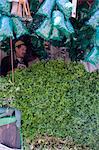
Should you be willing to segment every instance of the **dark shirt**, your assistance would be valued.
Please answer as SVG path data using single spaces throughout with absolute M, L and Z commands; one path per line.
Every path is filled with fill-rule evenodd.
M 11 56 L 7 56 L 3 58 L 1 62 L 1 75 L 6 76 L 8 72 L 12 70 L 11 60 Z M 14 69 L 17 68 L 17 67 L 20 62 L 16 59 L 16 61 L 14 58 L 13 67 Z M 28 61 L 25 59 L 23 59 L 23 63 L 27 68 L 28 66 Z

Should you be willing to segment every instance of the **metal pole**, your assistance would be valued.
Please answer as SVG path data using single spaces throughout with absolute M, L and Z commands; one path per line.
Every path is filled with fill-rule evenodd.
M 12 73 L 12 81 L 14 84 L 14 66 L 13 53 L 12 40 L 12 38 L 10 38 L 10 42 L 11 54 L 11 61 Z
M 77 0 L 72 0 L 73 8 L 72 13 L 72 17 L 75 18 L 76 18 L 77 12 L 76 13 L 77 5 Z

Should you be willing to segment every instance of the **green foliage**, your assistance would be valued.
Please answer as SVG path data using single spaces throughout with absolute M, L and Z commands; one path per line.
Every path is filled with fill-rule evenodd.
M 84 69 L 82 65 L 74 63 L 66 64 L 61 60 L 59 61 L 50 61 L 46 63 L 42 62 L 34 64 L 30 68 L 22 70 L 23 71 L 17 70 L 15 73 L 15 82 L 14 86 L 9 82 L 8 77 L 4 79 L 2 77 L 1 81 L 6 84 L 5 88 L 0 89 L 0 98 L 12 96 L 15 100 L 11 105 L 21 110 L 22 112 L 22 124 L 23 132 L 24 136 L 30 140 L 33 140 L 36 136 L 48 134 L 47 135 L 65 138 L 67 136 L 73 137 L 76 142 L 83 144 L 89 145 L 93 149 L 98 150 L 99 146 L 98 139 L 99 141 L 99 127 L 98 129 L 99 123 L 99 76 L 97 72 L 89 74 Z

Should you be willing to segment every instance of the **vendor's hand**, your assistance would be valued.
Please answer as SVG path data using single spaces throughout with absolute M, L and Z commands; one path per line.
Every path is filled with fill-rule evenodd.
M 22 64 L 18 64 L 17 68 L 22 69 L 26 68 L 26 65 Z

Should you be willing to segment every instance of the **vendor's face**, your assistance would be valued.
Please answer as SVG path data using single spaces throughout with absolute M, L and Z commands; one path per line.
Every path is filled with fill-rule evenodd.
M 19 58 L 24 58 L 24 57 L 26 53 L 27 48 L 26 47 L 25 45 L 20 45 L 22 46 L 16 47 L 15 52 L 16 50 L 16 56 Z

